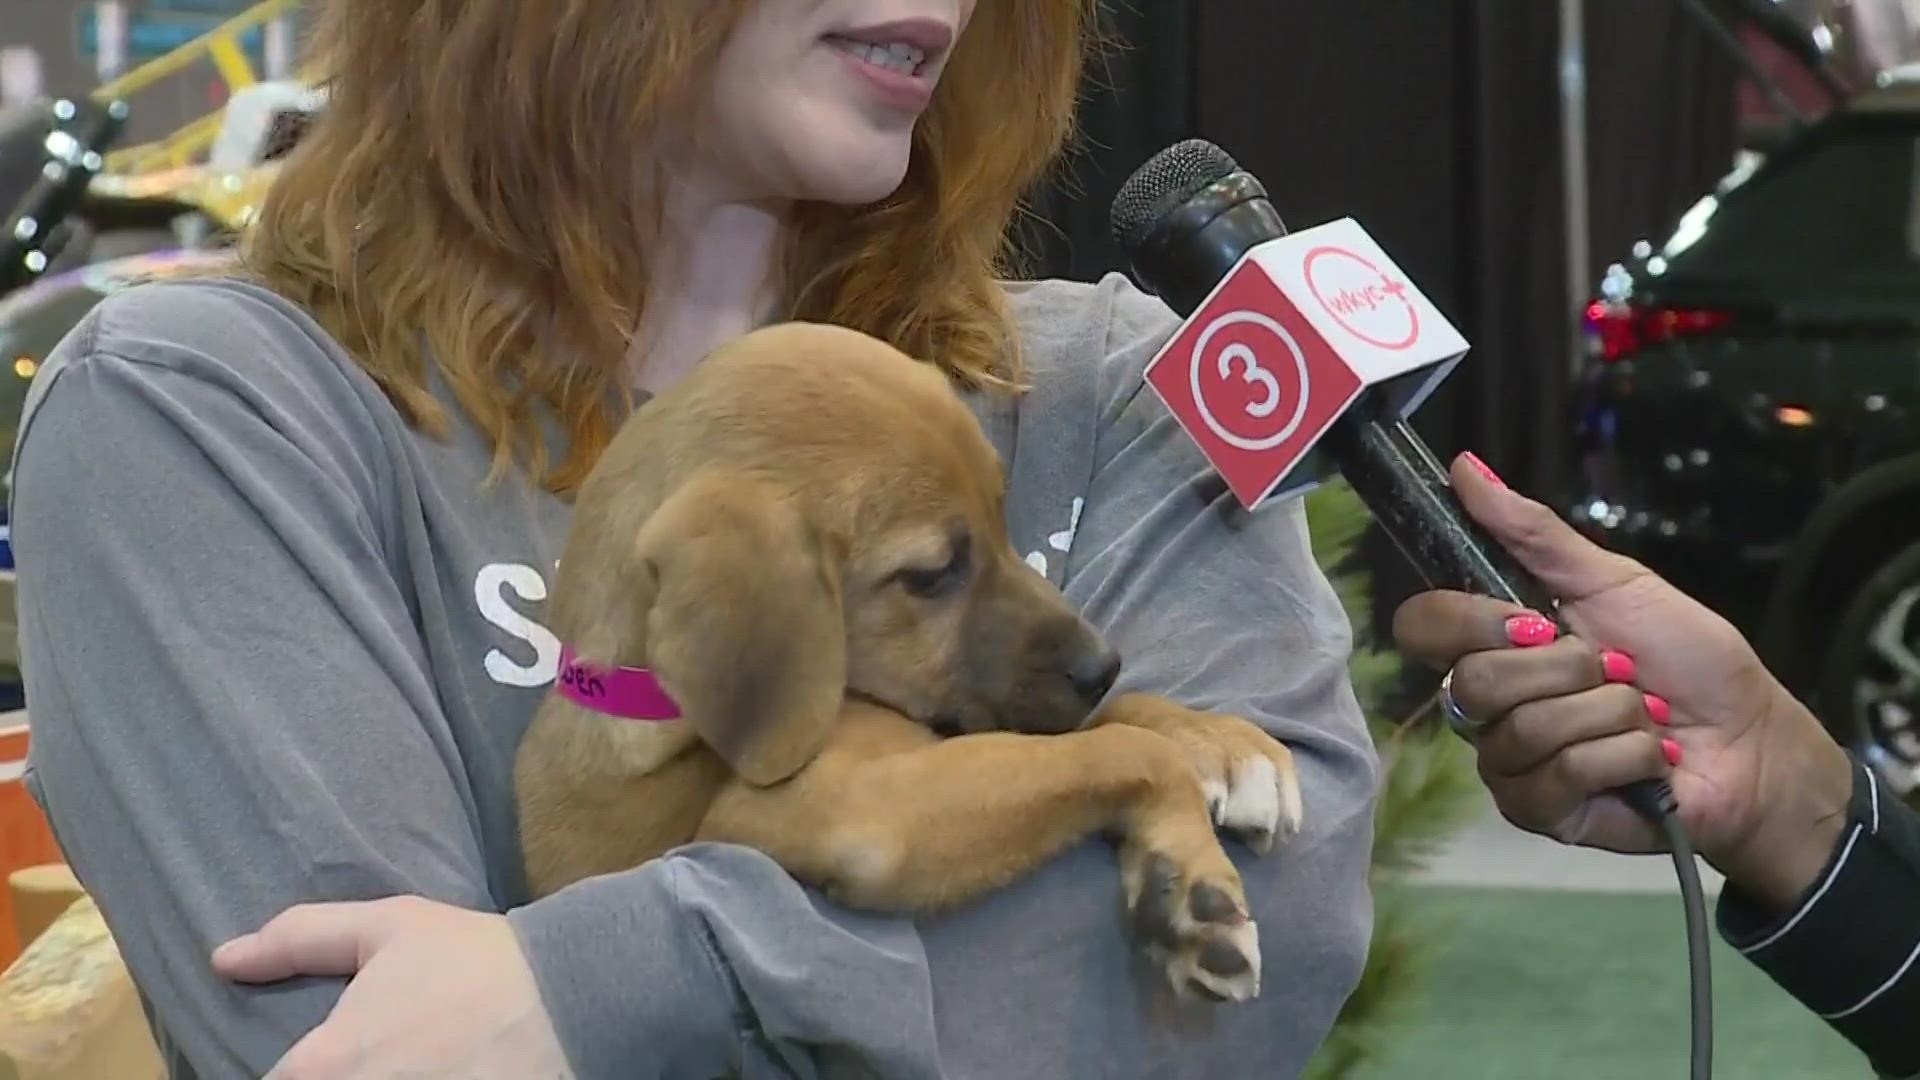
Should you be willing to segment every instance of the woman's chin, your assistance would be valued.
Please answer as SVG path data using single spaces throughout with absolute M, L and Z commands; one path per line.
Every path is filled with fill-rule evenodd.
M 884 201 L 898 190 L 906 176 L 911 147 L 873 146 L 847 146 L 846 152 L 808 155 L 813 159 L 802 184 L 808 200 L 843 206 L 862 206 Z

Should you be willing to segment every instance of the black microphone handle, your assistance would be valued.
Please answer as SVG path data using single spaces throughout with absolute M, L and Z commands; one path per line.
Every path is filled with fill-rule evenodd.
M 1465 513 L 1454 493 L 1448 471 L 1404 420 L 1365 416 L 1363 402 L 1338 420 L 1323 438 L 1320 447 L 1429 587 L 1472 593 L 1504 600 L 1532 609 L 1568 629 L 1560 620 L 1555 599 Z
M 1378 402 L 1363 399 L 1334 423 L 1319 446 L 1430 588 L 1448 589 L 1507 600 L 1552 619 L 1564 635 L 1572 631 L 1560 614 L 1557 601 L 1463 510 L 1455 493 L 1447 470 L 1404 419 L 1369 415 Z M 1661 781 L 1639 781 L 1616 792 L 1636 811 L 1654 821 L 1674 808 L 1670 786 Z

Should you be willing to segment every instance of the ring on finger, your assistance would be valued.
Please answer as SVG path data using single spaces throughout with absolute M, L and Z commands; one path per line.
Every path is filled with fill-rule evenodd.
M 1439 704 L 1452 730 L 1462 738 L 1471 742 L 1482 725 L 1467 715 L 1454 696 L 1452 686 L 1454 671 L 1450 668 L 1441 680 L 1439 692 Z

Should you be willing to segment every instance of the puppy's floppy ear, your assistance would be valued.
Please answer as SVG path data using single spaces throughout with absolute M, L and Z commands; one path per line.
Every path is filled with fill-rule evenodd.
M 632 580 L 643 597 L 648 664 L 700 736 L 743 780 L 756 785 L 774 784 L 792 775 L 814 758 L 841 709 L 846 679 L 845 632 L 841 601 L 839 556 L 790 495 L 765 480 L 723 470 L 703 470 L 673 492 L 641 527 L 635 544 Z

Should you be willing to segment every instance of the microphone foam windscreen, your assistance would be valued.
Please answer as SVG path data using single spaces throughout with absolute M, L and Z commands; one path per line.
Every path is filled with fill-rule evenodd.
M 1215 144 L 1202 139 L 1190 139 L 1165 148 L 1138 169 L 1121 187 L 1110 208 L 1110 227 L 1114 238 L 1124 252 L 1132 256 L 1160 220 L 1207 186 L 1239 170 L 1233 158 Z

